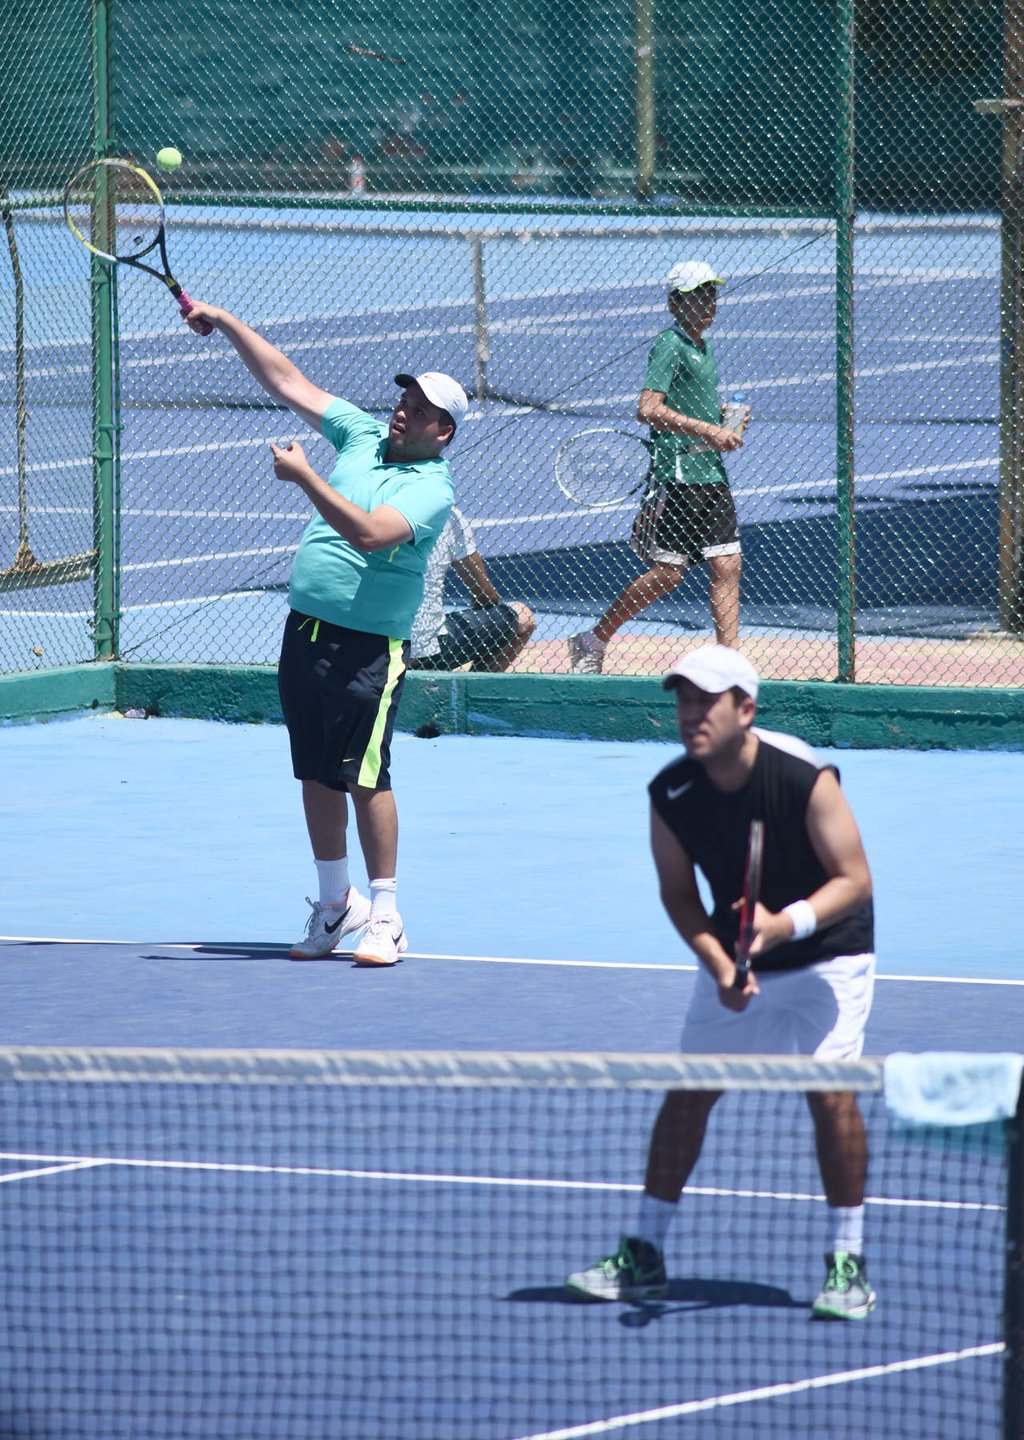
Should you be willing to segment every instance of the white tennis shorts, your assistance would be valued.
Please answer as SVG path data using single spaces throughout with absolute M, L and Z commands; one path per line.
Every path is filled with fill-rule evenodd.
M 760 991 L 741 1012 L 729 1010 L 719 1001 L 719 987 L 703 965 L 699 966 L 697 980 L 683 1027 L 680 1049 L 685 1053 L 811 1055 L 831 1059 L 858 1059 L 863 1052 L 865 1028 L 872 1004 L 875 975 L 875 955 L 869 954 L 838 957 L 796 970 L 757 974 Z

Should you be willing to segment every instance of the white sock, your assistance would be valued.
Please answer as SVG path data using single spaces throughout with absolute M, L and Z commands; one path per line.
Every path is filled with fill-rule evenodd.
M 678 1209 L 678 1204 L 663 1201 L 646 1193 L 641 1198 L 636 1233 L 636 1238 L 643 1239 L 656 1247 L 660 1252 L 664 1250 L 669 1227 Z
M 339 859 L 325 860 L 314 859 L 319 885 L 319 897 L 320 903 L 339 907 L 343 906 L 350 885 L 347 856 Z
M 604 651 L 606 647 L 604 642 L 597 637 L 595 632 L 592 630 L 582 634 L 582 641 L 585 649 L 593 651 Z
M 830 1207 L 830 1214 L 833 1224 L 833 1243 L 831 1248 L 835 1252 L 841 1251 L 858 1255 L 863 1254 L 864 1205 L 853 1207 Z
M 397 913 L 396 896 L 396 880 L 392 878 L 370 880 L 371 911 L 370 919 L 391 918 Z

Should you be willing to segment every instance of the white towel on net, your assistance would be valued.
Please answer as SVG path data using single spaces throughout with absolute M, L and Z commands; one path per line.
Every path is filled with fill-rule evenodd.
M 929 1052 L 917 1054 L 898 1052 L 886 1057 L 884 1069 L 884 1094 L 888 1112 L 902 1124 L 912 1126 L 959 1126 L 980 1125 L 1009 1118 L 1016 1113 L 1024 1068 L 1024 1055 L 1009 1053 L 990 1053 Z

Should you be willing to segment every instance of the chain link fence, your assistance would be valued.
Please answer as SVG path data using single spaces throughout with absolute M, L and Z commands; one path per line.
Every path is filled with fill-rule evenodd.
M 670 8 L 649 0 L 449 6 L 418 0 L 398 14 L 376 3 L 145 0 L 0 0 L 0 183 L 5 239 L 0 278 L 0 670 L 11 673 L 111 657 L 140 662 L 267 663 L 275 660 L 291 558 L 309 512 L 300 494 L 274 479 L 266 443 L 295 436 L 295 419 L 273 408 L 223 340 L 185 330 L 163 288 L 145 275 L 90 259 L 63 224 L 61 187 L 76 168 L 99 155 L 131 157 L 158 174 L 167 205 L 170 261 L 189 293 L 236 311 L 286 352 L 315 383 L 386 418 L 398 371 L 449 370 L 473 400 L 450 454 L 460 506 L 498 593 L 529 607 L 537 624 L 515 670 L 567 673 L 572 636 L 586 635 L 651 566 L 630 548 L 648 460 L 636 411 L 655 337 L 672 324 L 665 275 L 678 261 L 705 261 L 724 282 L 710 331 L 722 401 L 741 391 L 752 415 L 742 446 L 724 458 L 743 549 L 739 641 L 768 677 L 939 685 L 1020 685 L 1024 679 L 1019 361 L 1020 133 L 1024 102 L 1024 0 L 688 0 Z M 712 557 L 661 583 L 608 639 L 599 660 L 605 673 L 658 674 L 672 655 L 712 636 Z M 586 501 L 571 464 L 591 431 L 586 483 L 611 470 L 610 489 Z M 166 144 L 184 152 L 181 170 L 162 176 L 153 157 Z M 332 452 L 313 436 L 307 453 L 323 471 Z M 470 603 L 453 572 L 446 603 Z

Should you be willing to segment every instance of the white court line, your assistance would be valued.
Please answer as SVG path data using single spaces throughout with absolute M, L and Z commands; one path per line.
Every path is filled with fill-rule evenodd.
M 0 1151 L 0 1160 L 47 1163 L 57 1168 L 34 1172 L 41 1175 L 79 1168 L 105 1167 L 152 1170 L 176 1170 L 192 1172 L 300 1176 L 317 1178 L 386 1181 L 406 1183 L 619 1194 L 642 1192 L 643 1186 L 638 1182 L 579 1181 L 560 1178 L 536 1178 L 344 1168 L 149 1159 L 109 1156 L 72 1156 L 41 1153 Z M 687 1186 L 686 1196 L 715 1199 L 748 1200 L 826 1205 L 824 1193 L 763 1191 L 725 1187 Z M 1006 1207 L 996 1203 L 867 1196 L 864 1204 L 888 1208 L 1004 1213 Z
M 467 963 L 530 965 L 544 967 L 589 968 L 695 973 L 697 964 L 579 960 L 527 957 L 477 955 L 409 951 L 405 959 L 439 960 Z M 269 941 L 239 942 L 214 940 L 193 942 L 144 940 L 140 941 L 83 937 L 59 937 L 0 935 L 0 943 L 123 947 L 137 950 L 154 948 L 206 952 L 210 949 L 255 948 L 266 949 L 268 957 L 283 953 L 285 947 Z M 875 980 L 899 983 L 1024 987 L 1024 979 L 1000 979 L 941 976 L 927 976 L 878 973 Z
M 909 1359 L 736 1392 L 671 1405 L 546 1432 L 517 1437 L 517 1440 L 579 1440 L 583 1437 L 608 1434 L 614 1431 L 692 1415 L 716 1409 L 783 1397 L 975 1359 L 1002 1355 L 1006 1348 L 1001 1342 L 959 1350 L 920 1356 Z
M 46 1168 L 0 1174 L 0 1183 L 37 1178 L 45 1176 L 101 1166 L 108 1163 L 103 1159 L 72 1159 L 65 1162 L 47 1166 Z M 0 1159 L 47 1159 L 51 1157 L 7 1155 L 0 1154 Z

